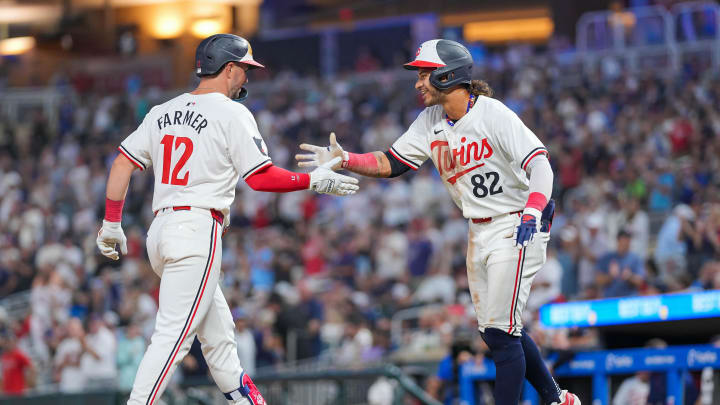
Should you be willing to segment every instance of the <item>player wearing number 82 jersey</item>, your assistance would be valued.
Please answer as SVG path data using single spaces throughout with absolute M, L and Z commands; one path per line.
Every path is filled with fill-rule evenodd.
M 518 116 L 499 101 L 491 98 L 491 91 L 486 83 L 471 79 L 472 59 L 467 49 L 457 42 L 445 40 L 430 40 L 421 45 L 414 60 L 404 67 L 419 71 L 416 86 L 426 107 L 408 129 L 387 151 L 358 154 L 345 152 L 331 133 L 329 146 L 300 145 L 302 149 L 313 153 L 296 156 L 302 166 L 316 166 L 338 156 L 343 156 L 342 167 L 359 174 L 376 177 L 395 177 L 409 170 L 416 170 L 428 159 L 432 160 L 453 200 L 469 221 L 467 264 L 468 281 L 481 335 L 490 348 L 496 365 L 495 402 L 500 405 L 516 405 L 519 401 L 525 376 L 530 381 L 547 404 L 580 405 L 579 399 L 573 394 L 559 389 L 547 369 L 534 342 L 523 330 L 521 318 L 534 276 L 544 263 L 550 227 L 541 228 L 541 219 L 551 220 L 554 203 L 550 199 L 553 177 L 546 148 Z

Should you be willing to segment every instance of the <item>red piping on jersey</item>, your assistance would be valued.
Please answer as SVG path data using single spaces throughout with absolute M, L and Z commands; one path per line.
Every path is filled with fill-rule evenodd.
M 141 165 L 120 148 L 118 148 L 118 149 L 122 155 L 126 157 L 132 163 L 142 171 L 144 170 L 143 166 Z
M 389 149 L 390 154 L 392 155 L 402 163 L 404 164 L 413 170 L 418 170 L 418 168 L 413 166 L 407 162 L 403 158 L 399 157 L 396 153 L 394 153 L 392 149 Z
M 527 160 L 522 168 L 523 170 L 527 170 L 526 169 L 531 160 L 535 157 L 541 154 L 543 154 L 547 155 L 547 151 L 545 150 L 540 150 L 534 154 L 529 158 Z
M 516 277 L 514 285 L 513 295 L 510 307 L 511 311 L 510 316 L 510 325 L 507 333 L 511 334 L 514 324 L 514 318 L 515 306 L 516 292 L 519 297 L 518 282 L 520 275 L 521 262 L 522 256 L 524 252 L 524 248 L 519 250 L 518 260 L 516 270 Z
M 153 403 L 155 398 L 161 387 L 164 379 L 172 366 L 174 359 L 179 351 L 189 331 L 200 304 L 212 268 L 217 242 L 217 226 L 213 222 L 213 246 L 209 264 L 205 275 L 199 297 L 195 304 L 190 320 L 179 343 L 174 352 L 170 361 L 166 365 L 165 369 L 159 382 L 155 388 L 154 393 L 149 403 L 149 405 Z
M 453 184 L 462 176 L 480 167 L 484 166 L 484 162 L 475 166 L 469 168 L 457 173 L 453 176 L 447 179 L 448 183 Z
M 287 170 L 270 164 L 266 167 L 259 170 L 251 174 L 245 180 L 248 185 L 254 190 L 268 192 L 277 192 L 281 193 L 309 189 L 310 179 L 309 174 L 293 172 Z

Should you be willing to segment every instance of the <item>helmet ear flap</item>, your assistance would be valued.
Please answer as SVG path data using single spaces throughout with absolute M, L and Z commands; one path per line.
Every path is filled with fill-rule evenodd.
M 233 99 L 233 101 L 240 102 L 244 101 L 248 96 L 249 92 L 248 91 L 245 87 L 242 87 L 238 97 L 239 98 Z

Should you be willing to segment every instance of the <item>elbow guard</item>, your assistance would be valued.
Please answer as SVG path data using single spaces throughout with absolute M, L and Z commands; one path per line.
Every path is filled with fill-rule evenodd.
M 388 160 L 390 164 L 391 172 L 388 177 L 391 178 L 396 177 L 408 171 L 410 167 L 400 161 L 388 151 L 385 151 L 384 153 Z

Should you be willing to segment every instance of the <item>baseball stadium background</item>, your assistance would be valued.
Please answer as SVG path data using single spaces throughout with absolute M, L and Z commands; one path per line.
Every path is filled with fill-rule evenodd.
M 476 64 L 474 75 L 489 82 L 497 97 L 514 110 L 548 147 L 555 176 L 553 196 L 559 204 L 546 264 L 537 277 L 523 319 L 542 348 L 560 384 L 578 394 L 585 405 L 720 404 L 720 5 L 712 1 L 632 0 L 379 1 L 309 0 L 0 0 L 0 404 L 123 404 L 154 325 L 159 280 L 149 268 L 143 238 L 151 220 L 152 174 L 138 173 L 131 182 L 123 220 L 130 252 L 115 263 L 99 255 L 94 238 L 102 217 L 105 180 L 118 143 L 137 126 L 149 108 L 193 87 L 193 53 L 199 39 L 217 32 L 233 32 L 251 40 L 254 57 L 268 67 L 250 74 L 248 107 L 253 112 L 276 164 L 292 169 L 299 143 L 325 144 L 332 130 L 348 151 L 386 150 L 423 108 L 413 86 L 415 76 L 400 68 L 424 40 L 440 37 L 461 41 L 471 50 Z M 395 180 L 362 179 L 359 194 L 341 199 L 307 192 L 277 194 L 253 192 L 241 181 L 232 210 L 232 226 L 224 238 L 222 287 L 236 320 L 238 355 L 271 404 L 492 404 L 493 365 L 477 332 L 465 276 L 466 222 L 445 192 L 431 164 Z M 165 404 L 217 404 L 225 401 L 210 379 L 197 341 L 162 398 Z M 615 258 L 628 254 L 639 259 L 633 268 L 620 268 Z M 527 404 L 538 404 L 537 395 L 529 388 L 524 395 Z M 642 284 L 627 283 L 628 272 L 642 275 Z M 611 274 L 610 285 L 597 283 L 598 273 Z

